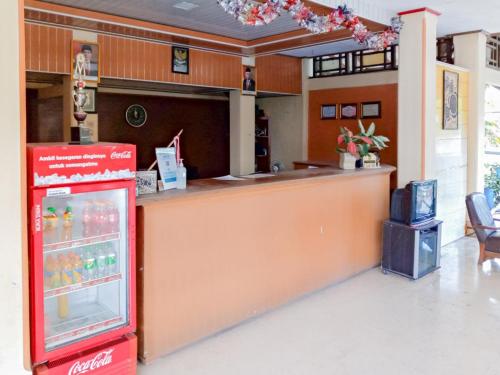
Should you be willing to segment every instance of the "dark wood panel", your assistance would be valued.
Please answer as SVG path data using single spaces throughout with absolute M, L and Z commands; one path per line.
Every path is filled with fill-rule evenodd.
M 181 128 L 185 130 L 181 138 L 181 152 L 190 175 L 206 178 L 229 174 L 229 102 L 220 100 L 187 99 L 183 98 L 101 93 L 97 93 L 97 108 L 99 116 L 99 141 L 132 143 L 137 145 L 138 162 L 138 168 L 145 169 L 155 160 L 155 147 L 165 147 Z M 140 128 L 134 128 L 128 125 L 125 120 L 125 111 L 131 104 L 139 104 L 145 107 L 148 115 L 146 124 Z
M 27 143 L 50 142 L 59 142 L 63 141 L 63 100 L 62 96 L 40 99 L 38 97 L 37 90 L 28 89 L 26 97 L 27 129 Z

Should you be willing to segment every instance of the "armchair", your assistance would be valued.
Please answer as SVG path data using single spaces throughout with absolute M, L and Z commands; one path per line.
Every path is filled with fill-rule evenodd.
M 500 258 L 500 227 L 496 227 L 495 220 L 492 215 L 485 196 L 480 193 L 471 193 L 466 198 L 466 204 L 470 220 L 480 245 L 480 251 L 478 263 L 481 264 L 486 260 L 490 258 Z

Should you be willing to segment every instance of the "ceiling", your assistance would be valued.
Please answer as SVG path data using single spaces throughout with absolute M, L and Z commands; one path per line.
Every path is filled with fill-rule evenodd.
M 105 13 L 183 28 L 245 40 L 250 40 L 300 29 L 298 25 L 288 14 L 284 14 L 270 24 L 265 26 L 256 27 L 243 25 L 232 16 L 224 12 L 222 8 L 216 4 L 216 0 L 87 0 L 43 0 L 46 2 Z M 188 11 L 180 9 L 173 6 L 180 3 L 190 3 L 198 6 Z
M 387 22 L 387 19 L 380 19 L 381 15 L 394 15 L 400 12 L 418 8 L 427 7 L 438 11 L 442 14 L 439 18 L 438 25 L 438 36 L 480 30 L 485 30 L 491 33 L 495 33 L 500 32 L 500 0 L 478 0 L 474 1 L 468 0 L 399 0 L 395 1 L 385 0 L 347 0 L 343 1 L 329 0 L 313 0 L 317 3 L 329 6 L 344 2 L 357 9 L 360 16 L 380 22 Z

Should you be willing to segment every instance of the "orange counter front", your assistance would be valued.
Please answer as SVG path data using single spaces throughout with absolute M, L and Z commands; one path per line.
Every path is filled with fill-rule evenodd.
M 190 183 L 187 191 L 164 192 L 138 199 L 137 233 L 138 279 L 138 321 L 139 357 L 147 363 L 187 345 L 315 290 L 340 281 L 380 264 L 382 223 L 389 215 L 389 175 L 395 168 L 385 166 L 380 169 L 351 171 L 331 169 L 300 170 L 283 173 L 276 177 L 246 181 L 226 181 L 204 180 Z

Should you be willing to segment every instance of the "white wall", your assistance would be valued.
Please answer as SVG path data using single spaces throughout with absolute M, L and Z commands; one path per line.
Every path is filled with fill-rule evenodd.
M 432 173 L 438 181 L 438 188 L 437 217 L 444 221 L 443 228 L 442 245 L 447 244 L 463 237 L 465 232 L 466 212 L 465 199 L 467 192 L 468 160 L 469 98 L 469 72 L 454 65 L 437 63 L 437 113 L 435 125 L 435 137 Z M 442 130 L 443 92 L 443 70 L 452 71 L 459 73 L 459 126 L 457 130 Z
M 260 108 L 264 110 L 269 119 L 269 126 L 271 146 L 271 161 L 278 160 L 284 163 L 286 169 L 293 169 L 293 161 L 302 160 L 302 96 L 288 96 L 286 97 L 278 97 L 258 99 L 256 103 Z
M 23 254 L 23 241 L 22 220 L 26 214 L 22 204 L 23 184 L 21 166 L 23 162 L 21 144 L 21 139 L 24 135 L 21 125 L 20 113 L 20 80 L 19 72 L 24 70 L 24 66 L 20 66 L 19 25 L 19 4 L 17 0 L 1 0 L 0 5 L 0 11 L 2 18 L 0 25 L 0 33 L 2 37 L 2 54 L 0 60 L 0 79 L 2 90 L 0 97 L 0 106 L 2 110 L 2 125 L 0 141 L 0 164 L 2 168 L 2 182 L 0 186 L 0 240 L 1 268 L 0 277 L 0 374 L 11 375 L 28 373 L 23 369 L 23 289 Z

